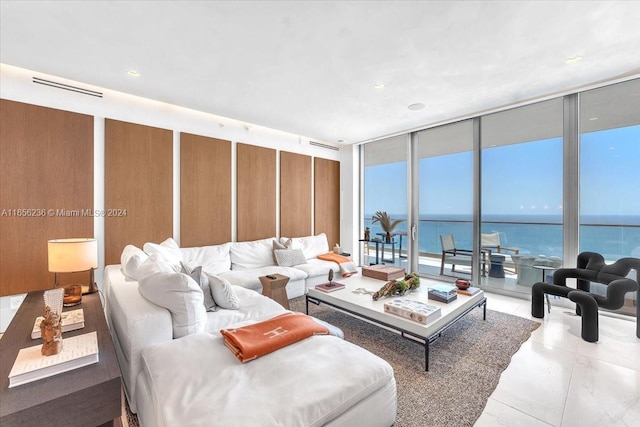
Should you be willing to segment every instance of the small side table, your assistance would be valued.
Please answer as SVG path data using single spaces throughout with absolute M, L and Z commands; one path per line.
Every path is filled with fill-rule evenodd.
M 500 278 L 505 278 L 505 273 L 503 265 L 506 258 L 506 256 L 501 254 L 495 253 L 489 255 L 490 262 L 489 277 Z
M 264 276 L 258 277 L 263 287 L 262 294 L 281 304 L 286 309 L 290 309 L 288 298 L 286 292 L 286 286 L 289 280 L 289 277 L 279 274 L 272 274 L 277 278 L 273 279 Z

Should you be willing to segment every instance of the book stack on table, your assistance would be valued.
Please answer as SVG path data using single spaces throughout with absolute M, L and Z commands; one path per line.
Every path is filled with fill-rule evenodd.
M 324 292 L 328 293 L 340 290 L 345 288 L 345 285 L 342 284 L 337 282 L 329 282 L 331 283 L 326 283 L 318 285 L 315 286 L 315 289 Z
M 447 303 L 457 299 L 457 289 L 455 286 L 443 285 L 434 285 L 429 288 L 428 293 L 428 298 L 432 300 Z
M 52 356 L 42 356 L 41 351 L 42 344 L 21 349 L 9 374 L 9 388 L 45 378 L 95 363 L 99 362 L 99 351 L 97 337 L 97 333 L 94 331 L 86 334 L 63 339 L 63 347 L 61 352 Z
M 475 287 L 470 287 L 466 289 L 458 289 L 455 291 L 459 294 L 463 295 L 472 296 L 478 293 L 482 289 Z
M 427 322 L 440 317 L 441 313 L 440 308 L 435 306 L 418 301 L 406 299 L 395 299 L 384 303 L 384 308 L 385 312 L 394 314 L 423 324 L 427 324 Z
M 81 308 L 75 310 L 63 312 L 61 317 L 62 327 L 62 333 L 72 331 L 78 329 L 84 328 L 84 316 L 83 309 Z M 31 339 L 36 339 L 41 338 L 40 324 L 44 318 L 42 315 L 36 318 L 31 334 Z

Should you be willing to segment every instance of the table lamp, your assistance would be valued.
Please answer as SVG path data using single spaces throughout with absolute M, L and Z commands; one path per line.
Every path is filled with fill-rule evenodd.
M 88 238 L 70 238 L 68 239 L 56 239 L 48 241 L 48 271 L 54 273 L 54 287 L 59 286 L 57 273 L 66 273 L 88 271 L 90 272 L 90 280 L 88 286 L 82 285 L 82 294 L 95 293 L 98 289 L 94 280 L 94 270 L 98 265 L 97 258 L 98 248 L 96 239 Z

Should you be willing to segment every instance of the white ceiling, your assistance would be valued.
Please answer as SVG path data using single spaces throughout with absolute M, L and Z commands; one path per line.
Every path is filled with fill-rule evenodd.
M 0 62 L 8 64 L 280 130 L 327 142 L 355 143 L 475 113 L 640 72 L 640 1 L 298 1 L 219 1 L 72 1 L 0 1 Z M 411 112 L 407 105 L 423 102 L 425 109 Z M 582 56 L 578 62 L 566 63 L 567 57 Z M 141 74 L 136 78 L 126 73 L 133 68 Z M 374 89 L 375 83 L 384 83 L 384 88 Z

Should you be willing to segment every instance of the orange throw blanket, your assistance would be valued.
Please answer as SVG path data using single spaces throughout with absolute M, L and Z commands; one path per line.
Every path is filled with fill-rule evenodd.
M 323 260 L 328 261 L 332 261 L 338 264 L 340 268 L 342 277 L 349 277 L 357 273 L 357 269 L 354 263 L 347 257 L 331 252 L 323 254 L 317 256 L 317 258 Z
M 286 313 L 265 321 L 234 329 L 224 329 L 219 332 L 224 336 L 225 344 L 234 354 L 240 362 L 245 363 L 289 345 L 314 335 L 325 335 L 329 334 L 328 328 L 319 324 L 310 317 L 301 313 Z

